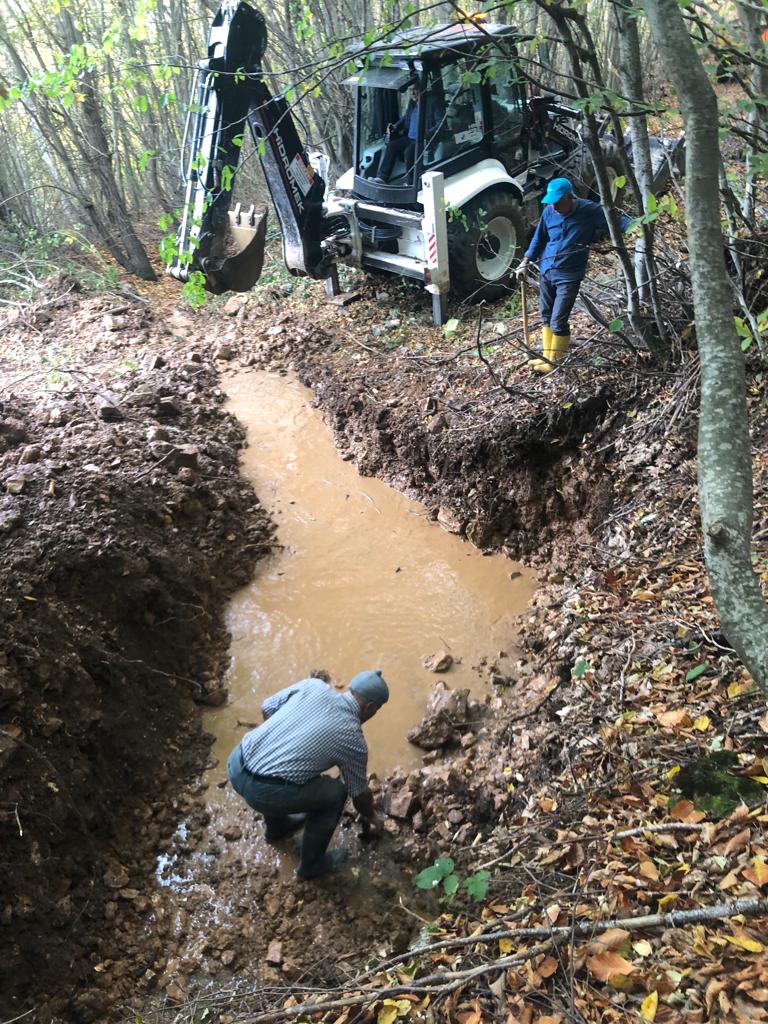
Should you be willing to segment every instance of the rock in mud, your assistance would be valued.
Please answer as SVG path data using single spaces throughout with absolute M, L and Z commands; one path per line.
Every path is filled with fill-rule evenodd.
M 18 495 L 22 493 L 25 485 L 25 477 L 22 475 L 13 475 L 6 479 L 5 484 L 7 493 L 13 495 Z
M 282 961 L 282 942 L 276 939 L 270 942 L 266 956 L 266 962 L 275 966 L 279 966 Z
M 464 530 L 464 521 L 450 509 L 442 505 L 438 510 L 437 519 L 438 523 L 448 532 L 456 534 L 461 534 Z
M 100 419 L 106 422 L 116 422 L 123 419 L 123 414 L 118 405 L 118 400 L 116 396 L 110 393 L 105 393 L 97 397 L 96 410 Z
M 107 869 L 103 877 L 104 882 L 109 888 L 116 889 L 122 889 L 126 887 L 129 881 L 129 876 L 127 870 L 122 865 L 116 864 Z
M 158 401 L 157 412 L 158 417 L 176 417 L 180 415 L 182 410 L 179 402 L 174 396 L 164 396 Z
M 11 509 L 0 510 L 0 533 L 10 533 L 15 527 L 21 523 L 22 518 L 19 511 Z
M 407 734 L 408 741 L 423 749 L 432 750 L 460 741 L 460 727 L 465 726 L 468 714 L 468 689 L 451 690 L 441 682 L 437 685 L 430 701 L 430 710 L 421 723 Z
M 417 797 L 406 785 L 399 789 L 386 794 L 384 803 L 384 807 L 387 814 L 398 819 L 407 819 L 412 816 L 417 808 Z
M 40 447 L 36 445 L 29 445 L 22 450 L 19 460 L 19 465 L 33 464 L 39 461 L 42 453 Z
M 441 649 L 440 651 L 432 655 L 426 657 L 423 662 L 424 666 L 428 671 L 436 673 L 443 673 L 448 671 L 453 664 L 454 659 L 451 654 Z
M 26 439 L 26 431 L 23 423 L 18 420 L 11 418 L 0 420 L 0 439 L 9 447 L 20 443 Z
M 243 307 L 243 302 L 241 298 L 237 296 L 233 296 L 225 303 L 222 309 L 222 313 L 226 316 L 235 317 Z

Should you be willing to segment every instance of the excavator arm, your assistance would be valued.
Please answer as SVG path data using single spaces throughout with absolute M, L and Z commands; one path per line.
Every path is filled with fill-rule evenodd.
M 252 134 L 281 227 L 285 263 L 292 274 L 321 278 L 328 277 L 333 261 L 333 247 L 323 246 L 326 226 L 323 219 L 324 180 L 312 169 L 285 99 L 272 96 L 263 78 L 261 63 L 268 42 L 264 16 L 244 2 L 224 0 L 209 30 L 207 58 L 198 62 L 195 101 L 188 116 L 182 160 L 186 160 L 184 209 L 177 237 L 177 254 L 169 272 L 183 282 L 195 272 L 203 272 L 206 289 L 215 293 L 248 290 L 257 282 L 263 267 L 267 220 L 266 208 L 243 210 L 239 203 L 232 209 L 232 190 L 247 125 Z

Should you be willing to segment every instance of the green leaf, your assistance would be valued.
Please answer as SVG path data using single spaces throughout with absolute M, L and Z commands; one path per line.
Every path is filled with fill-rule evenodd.
M 459 879 L 457 875 L 452 874 L 443 880 L 443 886 L 445 894 L 450 897 L 454 896 L 459 887 Z
M 417 887 L 425 889 L 430 889 L 435 887 L 444 879 L 452 873 L 454 868 L 454 861 L 450 858 L 440 858 L 430 867 L 425 869 L 418 874 L 415 879 L 415 883 Z
M 475 873 L 464 880 L 463 885 L 471 899 L 479 902 L 485 898 L 488 889 L 490 877 L 490 871 L 484 870 Z
M 614 182 L 616 189 L 622 189 L 626 185 L 627 179 L 625 175 L 617 176 Z
M 624 326 L 624 322 L 622 318 L 618 318 L 611 321 L 608 326 L 608 330 L 613 333 L 616 333 L 622 330 Z
M 221 190 L 226 192 L 231 191 L 233 181 L 235 174 L 235 168 L 229 165 L 224 165 L 221 169 Z
M 753 339 L 751 338 L 745 338 L 741 340 L 741 348 L 745 353 L 749 349 L 752 344 Z
M 579 659 L 573 667 L 572 674 L 575 678 L 580 678 L 584 677 L 589 667 L 589 665 L 587 661 L 583 659 Z
M 707 663 L 702 663 L 689 670 L 685 677 L 685 682 L 691 682 L 707 671 L 709 667 Z
M 452 318 L 447 321 L 443 328 L 443 331 L 446 338 L 451 337 L 456 331 L 459 325 L 459 320 L 456 318 Z

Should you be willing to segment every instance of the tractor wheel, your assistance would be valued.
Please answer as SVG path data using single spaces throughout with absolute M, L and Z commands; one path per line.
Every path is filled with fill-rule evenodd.
M 585 146 L 568 165 L 564 170 L 564 175 L 572 178 L 577 195 L 599 203 L 600 199 L 594 167 L 588 151 Z M 626 175 L 619 147 L 614 142 L 602 141 L 601 148 L 606 167 L 612 197 L 615 205 L 621 209 L 629 194 L 626 184 L 618 188 L 616 181 Z
M 484 299 L 492 300 L 508 294 L 513 290 L 513 270 L 521 258 L 525 234 L 525 227 L 519 202 L 509 192 L 493 191 L 481 195 L 465 206 L 448 227 L 448 241 L 451 290 L 459 298 L 479 301 Z
M 631 191 L 626 187 L 626 175 L 622 158 L 618 146 L 614 143 L 601 143 L 602 153 L 608 176 L 610 191 L 613 202 L 621 210 Z M 594 169 L 592 167 L 593 177 L 592 187 L 595 201 L 599 202 L 600 198 L 594 173 Z M 619 178 L 625 178 L 625 184 L 618 188 L 616 183 Z

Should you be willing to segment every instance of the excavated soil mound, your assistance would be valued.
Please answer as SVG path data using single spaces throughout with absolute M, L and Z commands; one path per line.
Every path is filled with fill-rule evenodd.
M 42 1005 L 40 1020 L 60 1012 L 72 1020 L 95 1020 L 133 987 L 130 978 L 151 967 L 163 943 L 156 935 L 142 936 L 148 908 L 134 886 L 152 873 L 157 851 L 167 845 L 189 800 L 180 791 L 204 766 L 209 748 L 193 703 L 218 704 L 227 641 L 221 614 L 227 595 L 250 578 L 257 558 L 269 549 L 271 529 L 249 486 L 238 479 L 238 453 L 244 434 L 222 409 L 214 370 L 168 350 L 166 359 L 150 355 L 142 368 L 130 360 L 108 356 L 114 335 L 108 299 L 83 300 L 65 287 L 6 326 L 0 412 L 0 560 L 4 582 L 0 615 L 0 729 L 2 888 L 0 895 L 0 987 L 3 1017 Z M 131 964 L 102 987 L 103 963 L 118 959 Z M 131 306 L 125 319 L 147 323 L 147 313 Z M 46 325 L 44 337 L 28 329 L 27 319 Z

